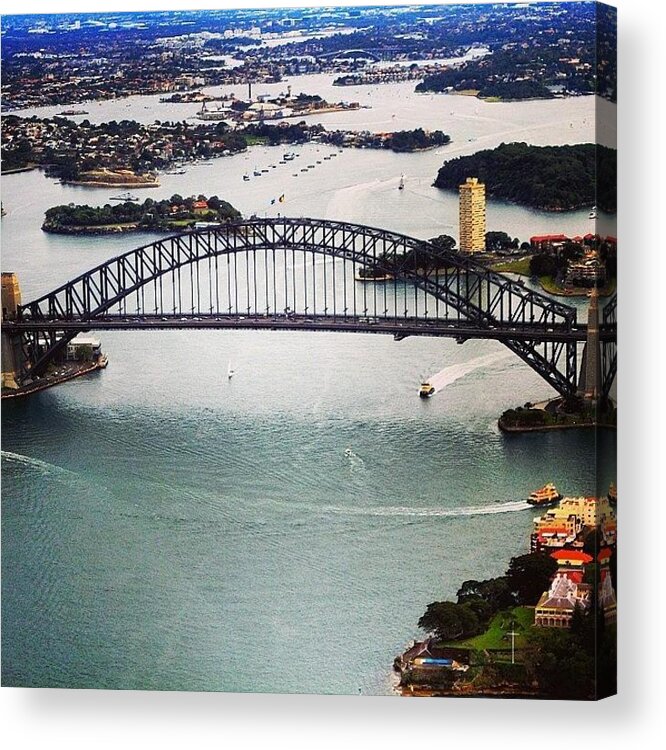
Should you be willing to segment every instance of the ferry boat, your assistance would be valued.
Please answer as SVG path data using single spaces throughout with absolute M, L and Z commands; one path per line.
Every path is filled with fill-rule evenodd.
M 427 381 L 421 383 L 419 391 L 419 398 L 428 398 L 434 394 L 435 390 L 434 386 Z
M 57 114 L 61 116 L 73 116 L 86 115 L 90 113 L 86 110 L 80 109 L 66 109 Z
M 528 504 L 538 506 L 550 505 L 556 503 L 563 497 L 557 490 L 554 484 L 548 483 L 541 488 L 532 492 L 527 500 Z

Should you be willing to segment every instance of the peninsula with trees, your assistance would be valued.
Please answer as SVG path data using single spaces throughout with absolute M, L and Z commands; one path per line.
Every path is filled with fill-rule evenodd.
M 159 185 L 157 173 L 220 157 L 228 157 L 245 151 L 253 145 L 274 145 L 315 143 L 347 148 L 389 149 L 399 154 L 425 150 L 449 144 L 450 136 L 438 130 L 418 129 L 374 134 L 369 131 L 327 130 L 320 124 L 307 124 L 303 121 L 274 123 L 253 121 L 234 127 L 223 121 L 212 123 L 200 123 L 160 121 L 147 125 L 128 120 L 93 123 L 86 119 L 78 123 L 64 117 L 44 118 L 9 115 L 3 118 L 3 136 L 1 150 L 2 174 L 42 167 L 48 176 L 60 179 L 63 183 L 97 187 L 125 187 L 134 188 L 155 187 Z
M 471 174 L 485 184 L 487 196 L 501 199 L 547 211 L 568 211 L 597 205 L 604 212 L 613 213 L 616 209 L 616 150 L 594 144 L 582 144 L 558 146 L 534 146 L 523 143 L 502 143 L 497 148 L 480 151 L 472 155 L 459 157 L 446 162 L 439 170 L 433 185 L 454 191 Z
M 542 515 L 533 518 L 529 552 L 512 557 L 504 574 L 487 580 L 464 580 L 453 599 L 431 601 L 418 621 L 419 628 L 429 635 L 426 640 L 413 642 L 394 662 L 402 696 L 464 696 L 556 698 L 594 700 L 616 692 L 616 592 L 617 588 L 616 515 L 617 492 L 612 484 L 606 497 L 565 497 Z M 567 534 L 560 533 L 566 523 Z

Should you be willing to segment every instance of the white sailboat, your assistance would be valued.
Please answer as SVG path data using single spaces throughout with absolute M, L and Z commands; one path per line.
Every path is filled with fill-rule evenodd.
M 588 216 L 589 219 L 597 219 L 597 208 L 595 205 L 590 212 Z
M 403 190 L 405 186 L 405 179 L 404 181 L 405 176 L 403 172 L 401 175 L 398 187 L 399 190 Z
M 231 361 L 229 361 L 228 366 L 227 374 L 228 380 L 231 380 L 234 374 L 234 370 L 232 368 Z

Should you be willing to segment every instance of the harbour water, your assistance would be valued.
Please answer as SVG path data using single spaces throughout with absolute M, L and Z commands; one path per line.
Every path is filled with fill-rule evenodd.
M 534 489 L 551 480 L 566 494 L 590 494 L 614 481 L 615 434 L 587 431 L 503 436 L 495 420 L 504 409 L 553 394 L 533 371 L 496 342 L 411 339 L 342 334 L 178 331 L 103 333 L 102 343 L 111 363 L 106 370 L 2 407 L 2 503 L 3 685 L 375 694 L 392 692 L 391 660 L 418 631 L 416 623 L 429 601 L 453 596 L 463 580 L 501 574 L 511 556 L 527 551 L 533 511 L 522 500 Z M 294 79 L 294 87 L 333 100 L 366 98 L 373 108 L 319 118 L 328 127 L 382 130 L 435 126 L 451 134 L 454 142 L 436 151 L 407 155 L 348 149 L 304 174 L 299 169 L 334 151 L 314 144 L 297 148 L 300 158 L 245 182 L 242 174 L 277 164 L 283 149 L 257 147 L 242 155 L 187 167 L 184 175 L 161 175 L 162 186 L 139 196 L 218 194 L 246 214 L 312 216 L 361 222 L 421 237 L 457 233 L 457 196 L 431 187 L 443 159 L 516 140 L 544 145 L 593 141 L 593 100 L 589 98 L 488 105 L 464 96 L 416 96 L 412 83 L 351 89 L 330 87 L 331 76 Z M 106 203 L 113 190 L 61 186 L 37 172 L 2 177 L 2 268 L 18 273 L 26 301 L 114 255 L 153 239 L 150 235 L 78 238 L 44 234 L 40 228 L 45 209 L 58 203 Z M 550 215 L 500 202 L 488 202 L 488 227 L 525 239 L 544 232 L 584 233 L 590 229 L 586 211 Z M 181 119 L 192 114 L 185 105 L 159 105 L 157 97 L 136 97 L 89 106 L 97 119 Z M 437 373 L 438 392 L 427 401 L 417 398 L 419 380 Z M 401 172 L 406 175 L 406 190 L 396 190 Z M 597 455 L 607 456 L 595 472 Z M 285 203 L 270 205 L 283 192 Z

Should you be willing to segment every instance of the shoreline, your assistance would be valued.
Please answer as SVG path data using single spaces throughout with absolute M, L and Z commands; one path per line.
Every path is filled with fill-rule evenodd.
M 144 181 L 138 182 L 128 181 L 118 182 L 114 181 L 90 180 L 86 181 L 82 180 L 61 180 L 61 184 L 88 187 L 102 187 L 125 188 L 155 188 L 160 187 L 160 181 L 156 180 L 150 182 Z
M 17 174 L 27 172 L 39 168 L 39 164 L 33 164 L 23 167 L 19 167 L 3 170 L 1 171 L 0 175 L 6 175 Z
M 542 432 L 554 430 L 579 429 L 582 428 L 595 428 L 617 430 L 617 426 L 612 424 L 601 422 L 584 422 L 573 424 L 561 424 L 534 426 L 511 426 L 503 424 L 501 417 L 497 421 L 498 428 L 504 433 L 513 434 L 532 432 Z
M 552 296 L 568 298 L 571 297 L 588 297 L 592 288 L 579 287 L 575 287 L 570 291 L 546 284 L 539 278 L 538 283 L 543 291 Z M 603 298 L 611 296 L 616 291 L 616 284 L 611 284 L 597 291 L 598 297 Z
M 103 355 L 98 361 L 73 369 L 69 372 L 58 376 L 46 376 L 28 385 L 19 387 L 18 389 L 3 389 L 0 396 L 0 400 L 22 398 L 74 379 L 91 373 L 97 370 L 105 369 L 108 364 L 108 358 Z

